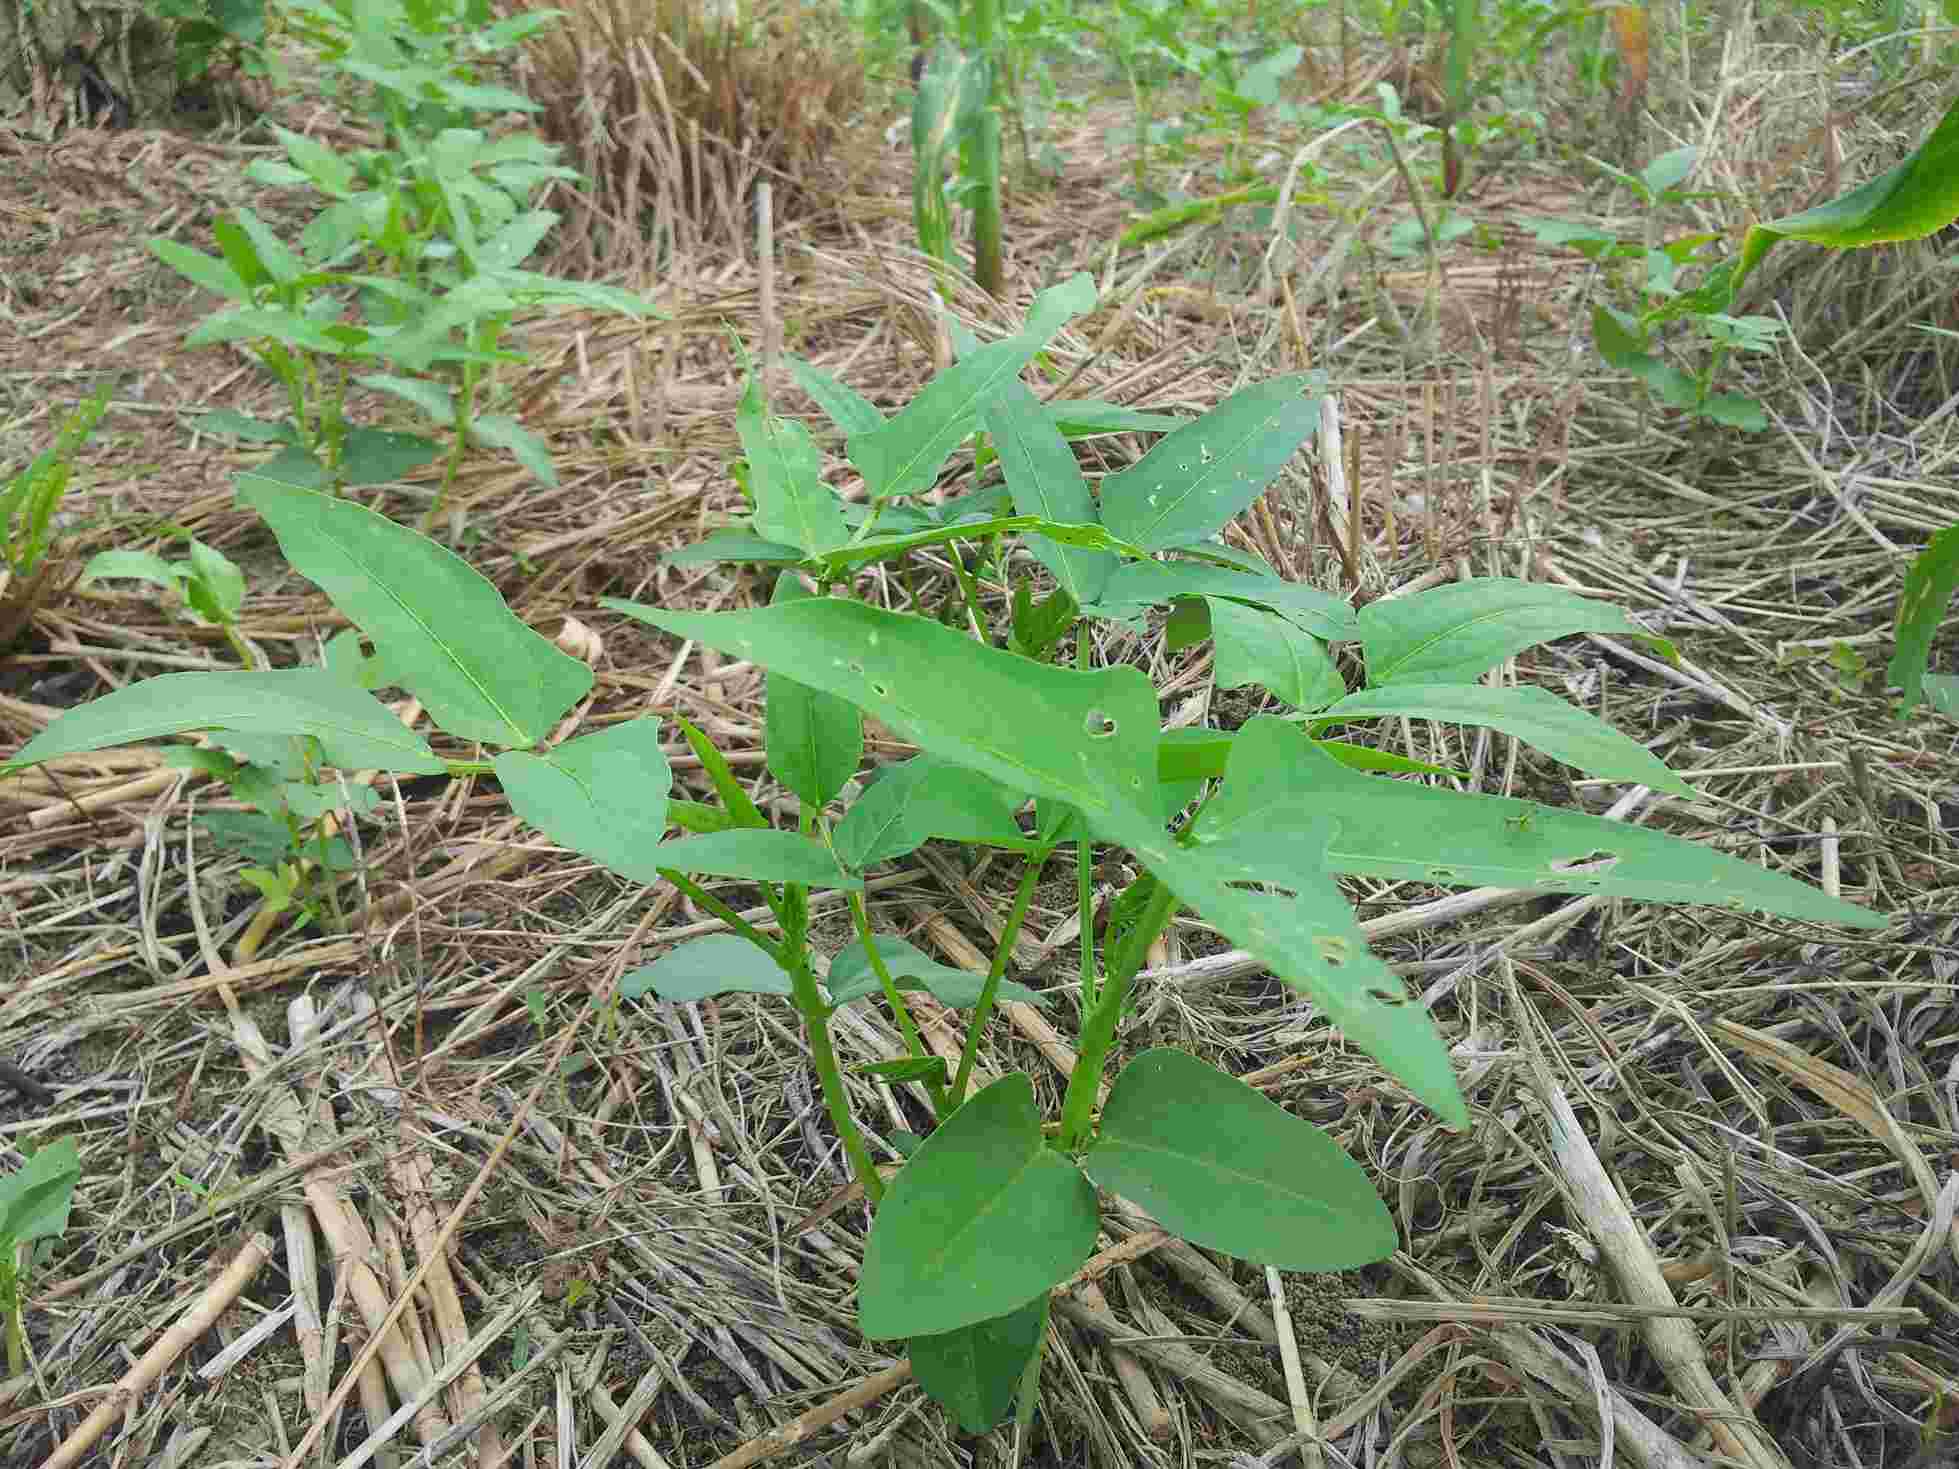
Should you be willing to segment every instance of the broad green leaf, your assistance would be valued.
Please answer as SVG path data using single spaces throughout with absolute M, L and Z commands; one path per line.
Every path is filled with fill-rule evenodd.
M 1031 1081 L 1015 1073 L 978 1092 L 937 1129 L 900 1171 L 878 1210 L 866 1249 L 859 1287 L 859 1324 L 867 1338 L 883 1340 L 939 1335 L 1016 1311 L 1071 1274 L 1092 1253 L 1099 1221 L 1094 1190 L 1074 1163 L 1045 1145 Z
M 638 968 L 619 979 L 620 998 L 637 998 L 652 992 L 665 1001 L 695 1002 L 726 993 L 746 993 L 789 996 L 794 992 L 790 977 L 767 954 L 745 939 L 731 933 L 701 937 L 681 944 L 656 961 Z
M 1736 288 L 1780 240 L 1796 239 L 1833 248 L 1847 248 L 1918 239 L 1942 229 L 1959 216 L 1959 101 L 1954 101 L 1922 145 L 1897 166 L 1860 187 L 1817 207 L 1751 227 L 1745 237 L 1733 283 Z
M 976 1004 L 986 976 L 937 962 L 904 939 L 878 934 L 874 940 L 887 972 L 901 989 L 924 988 L 953 1009 L 970 1009 Z M 836 1005 L 882 992 L 862 939 L 853 941 L 832 960 L 826 982 Z M 996 992 L 1000 998 L 1045 1005 L 1046 997 L 1022 984 L 1004 979 Z
M 908 854 L 927 840 L 939 839 L 1032 851 L 1034 843 L 1023 834 L 1014 816 L 1023 799 L 979 772 L 925 754 L 884 769 L 856 799 L 832 833 L 833 848 L 846 869 L 857 872 Z
M 257 258 L 273 281 L 283 286 L 290 285 L 304 273 L 305 265 L 277 236 L 268 224 L 249 208 L 241 206 L 234 211 L 235 224 L 249 240 Z
M 20 1169 L 0 1178 L 0 1247 L 9 1257 L 7 1264 L 11 1275 L 12 1254 L 15 1244 L 59 1236 L 67 1229 L 72 1194 L 81 1174 L 78 1147 L 73 1137 L 63 1137 L 37 1148 Z
M 505 747 L 528 748 L 548 733 L 552 724 L 593 686 L 592 670 L 515 617 L 493 585 L 453 552 L 355 502 L 293 488 L 250 472 L 238 476 L 238 497 L 270 522 L 290 565 L 321 588 L 387 659 L 401 686 L 422 702 L 437 725 L 454 736 Z
M 861 713 L 850 701 L 808 687 L 772 670 L 766 676 L 765 742 L 767 769 L 811 811 L 818 810 L 836 796 L 856 772 L 863 755 L 864 739 Z M 772 600 L 777 604 L 811 598 L 797 573 L 784 571 L 778 578 Z
M 749 468 L 749 487 L 754 500 L 754 529 L 760 537 L 797 546 L 810 555 L 822 554 L 849 540 L 838 497 L 822 479 L 822 455 L 802 422 L 768 414 L 759 377 L 752 374 L 737 413 L 737 428 Z
M 1789 877 L 1686 840 L 1628 824 L 1515 799 L 1462 793 L 1354 772 L 1308 741 L 1303 754 L 1295 746 L 1288 758 L 1305 801 L 1340 824 L 1326 850 L 1326 864 L 1337 874 L 1458 885 L 1602 894 L 1638 900 L 1718 906 L 1862 928 L 1883 928 L 1889 920 Z M 1610 869 L 1574 875 L 1569 866 L 1612 858 Z
M 1112 573 L 1099 598 L 1099 608 L 1084 608 L 1127 620 L 1129 608 L 1162 604 L 1180 597 L 1222 597 L 1272 609 L 1311 635 L 1326 641 L 1351 641 L 1359 635 L 1354 610 L 1343 600 L 1319 589 L 1265 573 L 1245 574 L 1225 567 L 1186 561 L 1135 560 L 1122 565 Z
M 796 563 L 804 559 L 804 553 L 799 548 L 767 539 L 741 527 L 721 527 L 711 532 L 702 541 L 676 549 L 662 557 L 662 565 L 683 566 L 725 562 L 753 561 L 767 563 Z
M 1510 734 L 1566 763 L 1598 778 L 1631 781 L 1676 794 L 1693 795 L 1693 788 L 1644 747 L 1596 717 L 1537 687 L 1491 687 L 1480 684 L 1410 684 L 1360 690 L 1319 711 L 1319 719 L 1329 721 L 1398 715 L 1485 726 Z
M 1212 622 L 1208 600 L 1201 597 L 1184 597 L 1172 602 L 1163 627 L 1164 650 L 1171 657 L 1212 637 Z
M 925 749 L 981 772 L 1006 786 L 1075 807 L 1101 839 L 1126 846 L 1191 908 L 1329 1010 L 1356 1041 L 1406 1078 L 1420 1096 L 1453 1122 L 1467 1118 L 1440 1040 L 1425 1011 L 1401 1002 L 1398 980 L 1367 953 L 1349 907 L 1321 872 L 1312 842 L 1213 856 L 1181 847 L 1166 833 L 1157 765 L 1159 738 L 1157 696 L 1142 672 L 1129 666 L 1083 671 L 1053 667 L 988 647 L 929 621 L 831 597 L 727 615 L 668 611 L 607 599 L 611 609 L 768 667 L 795 668 L 799 678 L 849 699 Z M 1243 886 L 1269 882 L 1299 889 L 1298 901 L 1278 903 Z M 1299 733 L 1280 723 L 1293 759 L 1299 759 Z
M 1070 447 L 1031 391 L 1016 378 L 1009 380 L 982 410 L 981 424 L 992 437 L 1017 512 L 1057 523 L 1075 525 L 1094 524 L 1098 520 L 1095 500 Z M 1026 547 L 1078 605 L 1095 600 L 1118 561 L 1110 552 L 1072 548 L 1035 532 Z
M 239 340 L 265 339 L 335 358 L 346 354 L 345 344 L 327 325 L 293 311 L 278 307 L 241 307 L 219 312 L 201 322 L 185 339 L 185 346 L 199 347 Z
M 667 807 L 672 774 L 660 745 L 658 720 L 637 718 L 569 741 L 539 755 L 510 750 L 494 757 L 494 769 L 518 815 L 562 845 L 596 861 L 616 873 L 648 884 L 656 880 L 664 863 L 656 860 L 668 823 Z
M 1100 488 L 1101 522 L 1116 536 L 1149 550 L 1165 549 L 1209 536 L 1254 502 L 1316 427 L 1319 409 L 1307 389 L 1318 379 L 1300 375 L 1269 380 L 1241 390 L 1204 416 L 1163 439 L 1135 465 L 1103 480 Z
M 734 826 L 742 828 L 765 829 L 771 825 L 741 784 L 728 761 L 707 735 L 682 716 L 674 715 L 673 719 L 702 765 Z
M 1179 1049 L 1153 1048 L 1137 1056 L 1121 1071 L 1102 1110 L 1098 1134 L 1083 1162 L 1095 1184 L 1142 1205 L 1164 1228 L 1198 1245 L 1279 1269 L 1321 1272 L 1356 1268 L 1386 1258 L 1399 1244 L 1395 1223 L 1364 1170 L 1319 1129 L 1287 1112 L 1249 1086 Z
M 669 822 L 690 835 L 706 835 L 737 829 L 738 824 L 730 813 L 724 808 L 703 803 L 670 798 L 668 812 Z
M 906 1345 L 914 1376 L 925 1393 L 951 1413 L 963 1432 L 977 1434 L 989 1431 L 1010 1413 L 1023 1373 L 1040 1348 L 1047 1318 L 1048 1300 L 1039 1295 L 1018 1310 L 949 1333 L 912 1338 Z
M 1358 621 L 1370 689 L 1392 684 L 1469 683 L 1522 649 L 1578 633 L 1609 633 L 1630 636 L 1654 643 L 1671 657 L 1671 646 L 1647 632 L 1621 609 L 1559 588 L 1507 578 L 1478 578 L 1449 584 L 1406 597 L 1379 599 L 1360 610 Z
M 1215 648 L 1214 679 L 1218 687 L 1228 689 L 1257 684 L 1288 705 L 1308 711 L 1320 710 L 1346 693 L 1344 680 L 1323 645 L 1276 612 L 1221 597 L 1207 599 Z
M 884 415 L 875 405 L 835 377 L 795 354 L 785 354 L 785 358 L 797 382 L 831 421 L 848 435 L 874 432 L 885 423 Z
M 738 829 L 677 839 L 662 844 L 656 854 L 658 868 L 687 874 L 741 878 L 757 881 L 792 882 L 834 889 L 861 889 L 862 880 L 842 870 L 826 848 L 817 840 L 787 831 Z
M 419 774 L 441 774 L 446 764 L 369 693 L 320 669 L 306 668 L 264 672 L 181 672 L 145 679 L 63 713 L 0 768 L 6 774 L 52 758 L 193 731 L 226 730 L 260 734 L 313 736 L 319 740 L 327 763 L 344 770 L 376 769 Z
M 1908 568 L 1899 602 L 1895 634 L 1895 650 L 1889 666 L 1888 679 L 1903 689 L 1903 708 L 1910 709 L 1919 702 L 1933 640 L 1946 612 L 1955 588 L 1959 588 L 1959 524 L 1937 532 Z
M 1701 412 L 1717 423 L 1749 432 L 1762 432 L 1768 427 L 1767 415 L 1759 402 L 1746 396 L 1734 394 L 1712 394 L 1701 405 Z
M 873 431 L 850 435 L 846 446 L 849 459 L 862 475 L 874 498 L 918 494 L 930 489 L 951 452 L 975 429 L 982 408 L 1007 382 L 1011 382 L 1068 318 L 1094 308 L 1095 294 L 1088 275 L 1080 274 L 1040 294 L 1032 305 L 1027 327 L 1015 336 L 983 346 L 933 378 L 898 415 Z

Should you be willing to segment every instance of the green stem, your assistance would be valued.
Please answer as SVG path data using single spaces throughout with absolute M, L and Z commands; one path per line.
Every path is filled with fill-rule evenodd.
M 976 1059 L 980 1037 L 991 1012 L 1012 949 L 1024 920 L 1041 872 L 1052 850 L 1048 848 L 1029 854 L 1011 910 L 996 947 L 992 963 L 970 1020 L 959 1066 L 949 1098 L 949 1110 L 957 1108 L 963 1101 Z
M 783 946 L 769 939 L 732 909 L 680 872 L 664 868 L 659 870 L 661 876 L 683 892 L 695 902 L 763 952 L 787 973 L 792 971 L 786 958 Z M 775 896 L 765 885 L 764 890 L 772 908 L 781 916 Z
M 811 965 L 807 941 L 808 889 L 804 884 L 784 883 L 780 911 L 785 935 L 776 959 L 791 979 L 794 1002 L 803 1019 L 813 1063 L 817 1071 L 827 1110 L 843 1144 L 851 1169 L 874 1205 L 883 1195 L 882 1181 L 851 1115 L 842 1072 L 833 1047 L 828 1024 L 830 1007 L 824 999 Z
M 1150 946 L 1174 912 L 1177 901 L 1167 886 L 1158 880 L 1147 907 L 1115 951 L 1083 1030 L 1080 1053 L 1064 1100 L 1059 1145 L 1063 1152 L 1075 1152 L 1085 1143 L 1102 1078 L 1131 982 Z
M 859 893 L 852 891 L 846 895 L 857 933 L 864 946 L 873 971 L 898 1023 L 910 1057 L 925 1057 L 928 1052 L 898 988 L 876 946 L 869 920 L 867 906 Z M 936 1117 L 946 1115 L 945 1092 L 942 1083 L 927 1079 L 924 1083 Z

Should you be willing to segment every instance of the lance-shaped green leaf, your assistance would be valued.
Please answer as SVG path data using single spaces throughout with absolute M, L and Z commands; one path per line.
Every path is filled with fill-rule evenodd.
M 650 884 L 667 864 L 657 860 L 667 823 L 671 772 L 659 742 L 658 721 L 637 718 L 559 745 L 542 755 L 511 751 L 495 756 L 494 769 L 517 814 L 562 845 L 596 861 L 620 875 Z
M 440 774 L 447 768 L 422 739 L 404 727 L 390 711 L 366 691 L 319 668 L 261 672 L 171 673 L 143 680 L 63 713 L 0 768 L 6 774 L 56 757 L 193 731 L 220 730 L 269 735 L 304 735 L 318 739 L 326 762 L 343 770 L 377 769 L 418 774 Z
M 1486 726 L 1514 736 L 1572 766 L 1599 778 L 1632 781 L 1675 794 L 1692 795 L 1693 788 L 1643 746 L 1590 714 L 1541 689 L 1529 686 L 1493 687 L 1480 684 L 1393 684 L 1352 693 L 1320 711 L 1322 721 L 1398 715 Z
M 1102 1110 L 1097 1137 L 1083 1163 L 1096 1184 L 1141 1205 L 1165 1228 L 1191 1242 L 1260 1264 L 1298 1271 L 1341 1271 L 1385 1259 L 1398 1246 L 1397 1228 L 1363 1169 L 1319 1129 L 1285 1111 L 1248 1085 L 1180 1050 L 1156 1047 L 1135 1057 L 1118 1076 Z
M 952 451 L 973 431 L 985 404 L 1020 372 L 1068 318 L 1094 308 L 1095 294 L 1091 279 L 1084 272 L 1040 294 L 1033 303 L 1027 327 L 1015 336 L 981 347 L 929 381 L 900 414 L 873 431 L 854 434 L 847 440 L 847 453 L 876 498 L 922 493 L 931 487 Z
M 1103 839 L 1126 846 L 1188 905 L 1324 1007 L 1353 1039 L 1404 1078 L 1424 1100 L 1454 1122 L 1467 1118 L 1446 1054 L 1425 1010 L 1405 1002 L 1398 980 L 1368 952 L 1349 907 L 1317 866 L 1328 832 L 1321 821 L 1301 840 L 1212 854 L 1182 848 L 1167 834 L 1157 773 L 1158 713 L 1155 693 L 1139 669 L 1121 667 L 1082 671 L 1044 665 L 986 646 L 932 622 L 841 599 L 816 599 L 742 613 L 702 614 L 653 609 L 608 599 L 607 607 L 768 667 L 796 668 L 797 678 L 845 697 L 932 753 L 974 768 L 1002 784 L 1075 807 Z M 1298 734 L 1281 724 L 1291 753 L 1299 749 Z M 1291 892 L 1284 900 L 1261 888 L 1268 883 Z
M 1048 402 L 1045 409 L 1065 438 L 1075 438 L 1126 432 L 1167 433 L 1184 426 L 1191 421 L 1186 416 L 1157 413 L 1092 399 L 1061 399 Z
M 655 853 L 658 868 L 685 874 L 742 878 L 757 881 L 790 882 L 837 889 L 861 889 L 863 880 L 842 870 L 827 848 L 816 840 L 790 831 L 735 829 L 704 835 L 686 837 L 663 843 Z
M 621 998 L 636 998 L 652 992 L 664 1000 L 679 1002 L 697 1001 L 730 992 L 788 996 L 794 992 L 790 978 L 766 953 L 738 935 L 720 934 L 689 940 L 653 962 L 621 977 L 618 990 Z
M 1671 645 L 1647 632 L 1619 608 L 1559 588 L 1507 578 L 1479 578 L 1452 583 L 1409 596 L 1377 600 L 1359 611 L 1358 628 L 1366 660 L 1368 685 L 1473 682 L 1508 657 L 1530 646 L 1579 633 L 1609 633 L 1630 636 L 1655 644 L 1671 658 Z
M 238 498 L 261 514 L 272 527 L 288 563 L 327 593 L 334 605 L 365 633 L 405 688 L 419 699 L 437 725 L 454 736 L 505 747 L 528 748 L 548 733 L 553 723 L 593 686 L 593 671 L 518 619 L 491 583 L 448 549 L 354 502 L 292 487 L 250 472 L 238 476 Z
M 1093 1250 L 1099 1220 L 1094 1190 L 1073 1162 L 1046 1146 L 1030 1080 L 1015 1073 L 980 1091 L 940 1126 L 901 1170 L 878 1210 L 865 1254 L 859 1289 L 859 1325 L 868 1338 L 882 1340 L 939 1335 L 1016 1311 L 1074 1272 Z
M 1753 226 L 1745 237 L 1733 283 L 1735 289 L 1781 239 L 1796 239 L 1833 248 L 1849 248 L 1924 238 L 1959 218 L 1959 101 L 1954 102 L 1918 149 L 1897 166 L 1840 197 L 1800 213 Z
M 766 676 L 765 740 L 767 768 L 811 810 L 819 809 L 838 794 L 855 773 L 863 755 L 863 721 L 856 706 L 839 697 L 816 690 L 772 670 Z M 776 605 L 811 597 L 797 574 L 786 571 L 778 577 L 773 599 Z
M 982 412 L 981 422 L 991 436 L 1017 511 L 1051 522 L 1076 525 L 1093 524 L 1098 519 L 1094 498 L 1070 447 L 1041 403 L 1025 385 L 1015 378 L 1006 383 Z M 1095 599 L 1117 564 L 1116 557 L 1106 552 L 1074 548 L 1051 540 L 1034 532 L 1027 548 L 1079 605 Z
M 1269 380 L 1241 390 L 1204 416 L 1163 439 L 1135 465 L 1105 479 L 1100 486 L 1101 522 L 1118 537 L 1151 550 L 1166 549 L 1210 536 L 1254 501 L 1316 427 L 1317 403 L 1306 392 L 1319 379 L 1300 375 Z
M 1346 694 L 1344 680 L 1323 645 L 1276 612 L 1220 597 L 1207 599 L 1215 648 L 1214 678 L 1218 687 L 1228 689 L 1257 684 L 1294 709 L 1319 710 Z
M 1222 566 L 1189 561 L 1161 561 L 1151 559 L 1126 562 L 1112 573 L 1095 607 L 1083 609 L 1126 620 L 1135 609 L 1167 603 L 1176 598 L 1222 597 L 1271 609 L 1314 636 L 1326 641 L 1351 641 L 1359 636 L 1355 612 L 1344 600 L 1310 586 L 1285 580 L 1266 571 L 1246 573 Z
M 682 566 L 727 562 L 797 563 L 806 558 L 800 548 L 767 539 L 742 526 L 729 526 L 711 531 L 702 541 L 678 548 L 662 557 L 662 565 Z
M 1959 587 L 1959 525 L 1937 532 L 1907 570 L 1898 608 L 1894 654 L 1889 667 L 1889 681 L 1902 687 L 1904 708 L 1908 710 L 1918 703 L 1923 692 L 1931 645 L 1955 589 Z
M 1462 885 L 1602 894 L 1645 901 L 1711 905 L 1861 928 L 1883 928 L 1889 920 L 1791 878 L 1683 839 L 1590 815 L 1509 798 L 1467 794 L 1362 774 L 1344 766 L 1310 742 L 1290 755 L 1303 789 L 1296 799 L 1340 822 L 1324 859 L 1337 874 Z
M 1018 1310 L 947 1334 L 914 1337 L 906 1344 L 916 1380 L 929 1397 L 949 1410 L 964 1432 L 974 1434 L 988 1432 L 1008 1415 L 1024 1372 L 1039 1349 L 1047 1318 L 1048 1298 L 1039 1295 Z
M 847 434 L 870 433 L 882 426 L 885 421 L 883 414 L 875 405 L 837 378 L 795 354 L 785 354 L 785 359 L 798 383 L 832 422 Z
M 777 417 L 767 412 L 758 377 L 752 375 L 737 413 L 737 428 L 749 468 L 749 486 L 755 502 L 754 530 L 764 540 L 786 543 L 814 556 L 842 544 L 849 538 L 838 499 L 822 478 L 821 453 L 801 421 Z

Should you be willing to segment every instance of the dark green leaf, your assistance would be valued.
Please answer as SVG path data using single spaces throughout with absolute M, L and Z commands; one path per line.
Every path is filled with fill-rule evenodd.
M 1031 1081 L 1015 1073 L 979 1092 L 940 1126 L 899 1173 L 878 1211 L 865 1254 L 859 1289 L 859 1321 L 865 1336 L 879 1341 L 942 1334 L 1018 1310 L 1070 1275 L 1092 1253 L 1099 1221 L 1094 1190 L 1075 1165 L 1045 1145 Z
M 985 1433 L 1007 1417 L 1024 1372 L 1039 1349 L 1046 1324 L 1048 1300 L 1039 1295 L 1018 1310 L 942 1335 L 914 1337 L 907 1344 L 914 1376 L 927 1395 L 947 1409 L 965 1433 Z
M 1321 1272 L 1351 1269 L 1386 1258 L 1398 1246 L 1397 1228 L 1363 1169 L 1319 1129 L 1283 1110 L 1246 1084 L 1178 1049 L 1158 1048 L 1143 1052 L 1122 1069 L 1102 1110 L 1098 1135 L 1083 1161 L 1095 1184 L 1136 1202 L 1168 1230 L 1198 1245 L 1280 1269 Z
M 855 704 L 831 694 L 819 692 L 772 670 L 766 676 L 765 734 L 767 769 L 812 812 L 833 799 L 856 772 L 863 755 L 863 721 Z M 778 578 L 772 600 L 777 604 L 810 598 L 797 572 L 782 572 Z

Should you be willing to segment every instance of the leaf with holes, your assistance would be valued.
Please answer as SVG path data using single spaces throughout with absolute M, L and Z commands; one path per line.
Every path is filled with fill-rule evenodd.
M 1318 421 L 1317 399 L 1311 395 L 1324 381 L 1315 374 L 1273 379 L 1241 390 L 1201 418 L 1164 438 L 1135 465 L 1103 480 L 1100 489 L 1101 521 L 1114 535 L 1150 550 L 1174 547 L 1212 535 L 1253 502 L 1310 435 Z

